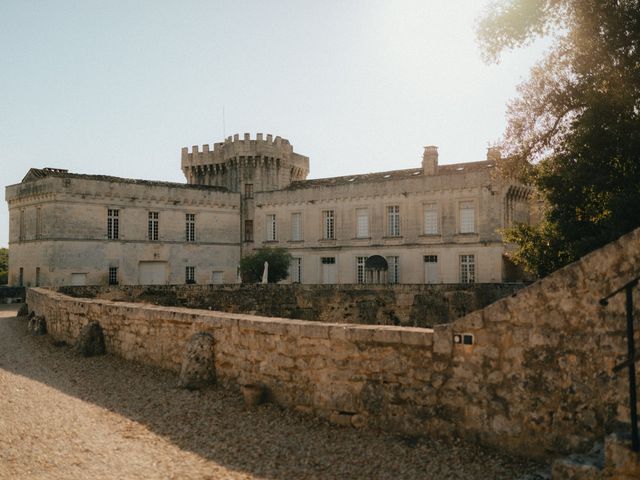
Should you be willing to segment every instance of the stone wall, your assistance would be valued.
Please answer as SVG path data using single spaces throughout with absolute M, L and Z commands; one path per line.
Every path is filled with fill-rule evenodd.
M 510 284 L 368 285 L 314 285 L 294 284 L 280 285 L 244 284 L 237 285 L 114 286 L 60 287 L 60 292 L 71 296 L 133 302 L 146 302 L 166 306 L 175 306 L 276 317 L 321 321 L 332 323 L 348 323 L 431 327 L 437 324 L 448 323 L 466 314 L 484 307 L 523 288 L 524 284 Z
M 217 376 L 224 381 L 264 384 L 275 402 L 330 418 L 335 422 L 370 426 L 411 434 L 458 435 L 529 456 L 544 456 L 584 449 L 628 419 L 626 375 L 612 374 L 612 367 L 626 358 L 624 300 L 615 296 L 605 308 L 598 303 L 601 298 L 640 274 L 640 229 L 513 295 L 449 324 L 428 329 L 388 326 L 344 325 L 273 318 L 69 297 L 42 289 L 28 290 L 29 308 L 46 317 L 50 334 L 56 339 L 74 342 L 83 324 L 96 319 L 104 328 L 108 351 L 138 361 L 178 371 L 188 337 L 202 330 L 213 334 Z

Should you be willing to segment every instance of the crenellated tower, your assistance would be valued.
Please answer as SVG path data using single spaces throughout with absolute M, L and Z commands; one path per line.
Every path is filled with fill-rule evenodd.
M 251 139 L 250 134 L 246 132 L 241 140 L 239 133 L 229 137 L 223 142 L 214 143 L 212 150 L 207 143 L 200 150 L 199 146 L 193 146 L 191 153 L 186 147 L 182 149 L 181 161 L 182 169 L 188 183 L 225 187 L 234 192 L 241 192 L 246 184 L 251 184 L 253 191 L 271 191 L 286 188 L 292 181 L 305 180 L 309 172 L 309 158 L 293 152 L 293 148 L 289 141 L 278 136 L 274 138 L 270 133 L 264 137 L 262 133 L 258 133 L 255 139 Z

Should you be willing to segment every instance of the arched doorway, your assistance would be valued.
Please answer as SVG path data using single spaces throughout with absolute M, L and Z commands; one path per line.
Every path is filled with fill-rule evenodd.
M 388 263 L 386 259 L 379 255 L 374 255 L 367 258 L 365 262 L 365 283 L 387 283 L 388 279 Z

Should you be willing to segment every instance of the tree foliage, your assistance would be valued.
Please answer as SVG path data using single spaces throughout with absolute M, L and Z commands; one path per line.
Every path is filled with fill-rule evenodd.
M 640 52 L 640 0 L 510 0 L 495 3 L 479 23 L 478 34 L 486 59 L 496 61 L 503 50 L 525 45 L 540 35 L 549 34 L 553 40 L 552 46 L 530 73 L 530 78 L 518 87 L 518 97 L 509 104 L 507 110 L 508 124 L 501 147 L 506 157 L 499 166 L 501 174 L 527 181 L 535 187 L 543 205 L 544 216 L 537 226 L 515 225 L 504 237 L 518 245 L 512 259 L 534 273 L 544 275 L 603 245 L 640 225 Z
M 261 282 L 263 273 L 265 260 L 268 263 L 268 283 L 276 283 L 287 278 L 289 273 L 289 267 L 292 256 L 283 248 L 261 248 L 254 253 L 241 259 L 240 264 L 242 279 L 244 283 L 252 283 Z
M 7 248 L 0 248 L 0 285 L 7 284 L 8 276 L 8 256 L 9 252 Z

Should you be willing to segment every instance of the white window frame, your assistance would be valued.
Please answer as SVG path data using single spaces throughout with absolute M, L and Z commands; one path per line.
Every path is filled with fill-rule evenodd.
M 440 234 L 439 221 L 439 216 L 438 207 L 437 203 L 425 203 L 423 210 L 423 216 L 424 226 L 423 233 L 426 235 L 436 235 Z
M 277 219 L 276 214 L 266 214 L 266 241 L 277 241 Z
M 392 237 L 399 237 L 401 233 L 400 222 L 400 205 L 390 205 L 386 207 L 387 213 L 387 236 Z
M 195 266 L 186 266 L 185 269 L 185 283 L 190 284 L 194 284 L 196 283 L 195 270 Z
M 303 264 L 302 257 L 292 257 L 290 267 L 290 277 L 291 283 L 302 283 L 302 272 Z
M 460 283 L 467 284 L 476 283 L 476 271 L 475 254 L 462 254 L 459 256 L 460 270 Z
M 196 242 L 196 217 L 194 213 L 185 213 L 185 238 L 186 242 Z
M 356 238 L 370 238 L 369 227 L 369 210 L 366 206 L 361 208 L 356 208 Z
M 303 239 L 302 212 L 292 212 L 291 215 L 291 241 L 302 241 Z
M 153 241 L 159 241 L 159 212 L 155 211 L 148 211 L 148 240 Z
M 395 284 L 400 283 L 400 263 L 399 256 L 395 255 L 387 256 L 386 258 L 388 266 L 388 283 Z
M 459 204 L 459 231 L 461 234 L 472 233 L 476 233 L 475 220 L 475 212 L 476 210 L 474 201 L 461 201 Z
M 336 238 L 335 231 L 335 210 L 323 210 L 322 214 L 323 222 L 323 240 L 333 240 Z
M 109 208 L 107 211 L 107 239 L 111 240 L 115 240 L 119 239 L 119 209 L 113 209 Z
M 436 273 L 438 280 L 440 279 L 439 262 L 439 254 L 427 254 L 429 255 L 424 255 L 423 259 L 423 263 L 427 265 L 427 263 L 436 265 Z M 430 284 L 441 283 L 439 282 L 430 282 L 425 267 L 424 280 L 425 284 Z

